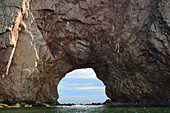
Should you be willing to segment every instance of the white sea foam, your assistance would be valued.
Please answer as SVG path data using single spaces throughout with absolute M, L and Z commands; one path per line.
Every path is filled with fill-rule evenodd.
M 70 105 L 72 106 L 66 105 L 58 105 L 55 107 L 60 108 L 101 108 L 105 106 L 102 105 Z

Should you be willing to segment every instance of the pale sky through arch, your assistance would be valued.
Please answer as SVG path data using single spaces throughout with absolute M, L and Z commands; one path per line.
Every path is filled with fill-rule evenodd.
M 59 99 L 57 100 L 61 103 L 80 103 L 103 102 L 108 98 L 105 93 L 105 86 L 102 81 L 97 78 L 95 73 L 93 69 L 91 68 L 87 68 L 83 69 L 78 69 L 71 72 L 67 74 L 66 75 L 60 82 L 58 86 Z

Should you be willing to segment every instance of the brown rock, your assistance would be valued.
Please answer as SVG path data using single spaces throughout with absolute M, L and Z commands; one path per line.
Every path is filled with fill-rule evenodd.
M 2 20 L 0 24 L 0 74 L 2 79 L 0 82 L 0 101 L 6 100 L 11 101 L 23 100 L 43 102 L 57 102 L 58 97 L 57 86 L 60 80 L 71 70 L 79 68 L 94 68 L 98 78 L 102 80 L 106 86 L 106 95 L 114 102 L 118 102 L 148 104 L 168 105 L 168 100 L 170 81 L 170 62 L 169 53 L 170 55 L 169 38 L 170 31 L 169 24 L 169 1 L 167 0 L 156 1 L 150 0 L 124 0 L 120 1 L 116 0 L 112 1 L 106 0 L 69 0 L 65 1 L 61 0 L 56 1 L 54 0 L 24 0 L 26 1 L 19 0 L 15 1 L 10 0 L 0 3 L 0 20 Z M 23 3 L 20 7 L 15 5 L 18 3 Z

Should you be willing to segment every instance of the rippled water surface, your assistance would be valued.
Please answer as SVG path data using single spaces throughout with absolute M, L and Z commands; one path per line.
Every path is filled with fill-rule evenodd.
M 25 109 L 14 109 L 2 110 L 1 108 L 0 113 L 170 113 L 170 108 L 107 108 L 101 105 L 73 105 L 71 106 L 56 106 L 56 108 L 46 109 L 35 109 L 31 108 Z

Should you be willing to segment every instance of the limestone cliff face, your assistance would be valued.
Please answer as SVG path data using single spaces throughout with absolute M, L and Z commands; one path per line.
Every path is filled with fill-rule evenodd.
M 65 75 L 65 74 L 74 69 L 90 67 L 94 69 L 98 78 L 102 80 L 106 86 L 106 94 L 113 102 L 128 102 L 144 104 L 152 104 L 167 105 L 169 100 L 170 86 L 170 47 L 169 43 L 170 29 L 170 8 L 168 0 L 1 0 L 0 5 L 0 70 L 1 81 L 0 82 L 0 101 L 21 101 L 23 100 L 43 102 L 57 102 L 58 95 L 57 90 L 57 86 L 59 82 Z

